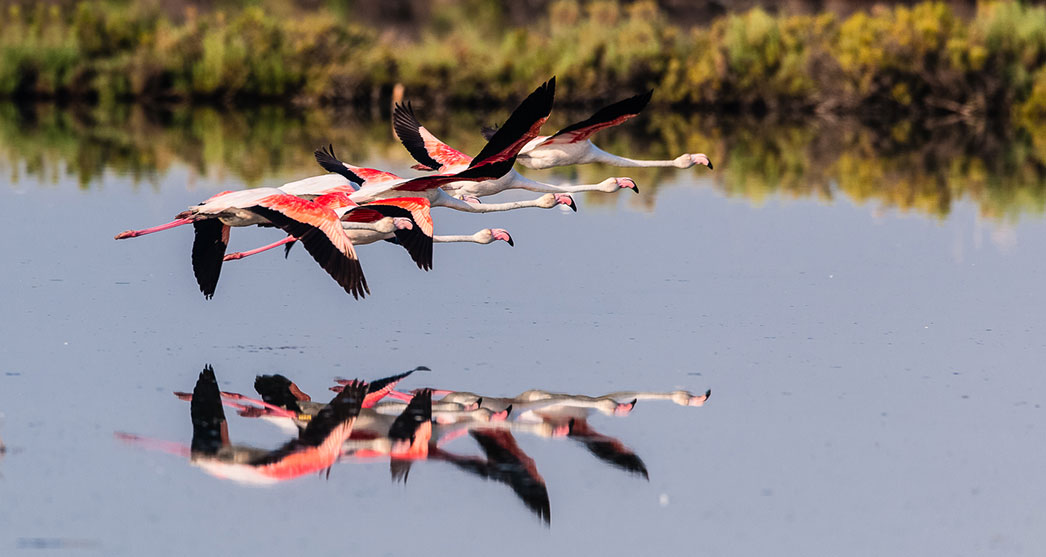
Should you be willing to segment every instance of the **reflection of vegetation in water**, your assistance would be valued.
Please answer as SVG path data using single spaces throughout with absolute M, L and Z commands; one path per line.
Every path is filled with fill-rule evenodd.
M 642 195 L 624 194 L 629 202 L 651 209 L 655 203 L 658 184 L 685 176 L 710 177 L 725 194 L 744 198 L 758 204 L 773 196 L 832 198 L 840 192 L 854 201 L 941 217 L 948 215 L 954 201 L 968 197 L 989 218 L 1013 219 L 1022 214 L 1042 214 L 1046 208 L 1046 127 L 1006 134 L 954 125 L 923 128 L 904 123 L 877 130 L 851 122 L 816 120 L 805 125 L 757 121 L 725 121 L 653 110 L 624 126 L 600 133 L 596 140 L 604 149 L 636 158 L 670 159 L 686 152 L 706 152 L 717 169 L 623 168 L 587 165 L 524 173 L 547 182 L 595 183 L 609 176 L 631 176 L 641 185 Z M 344 160 L 361 164 L 387 164 L 403 170 L 412 161 L 393 138 L 387 116 L 366 117 L 330 110 L 265 107 L 242 111 L 221 111 L 213 108 L 180 106 L 159 111 L 121 104 L 114 110 L 57 108 L 51 105 L 18 106 L 0 103 L 0 164 L 15 183 L 28 178 L 41 183 L 55 183 L 64 175 L 74 176 L 83 189 L 92 186 L 106 171 L 132 177 L 136 183 L 156 183 L 176 162 L 190 168 L 190 181 L 195 177 L 254 185 L 278 183 L 320 173 L 311 150 L 330 141 Z M 479 127 L 506 115 L 494 110 L 491 117 L 418 109 L 424 123 L 440 138 L 470 154 L 483 147 Z M 593 192 L 584 198 L 588 205 L 617 204 L 617 197 Z M 585 115 L 559 113 L 547 124 L 547 132 Z

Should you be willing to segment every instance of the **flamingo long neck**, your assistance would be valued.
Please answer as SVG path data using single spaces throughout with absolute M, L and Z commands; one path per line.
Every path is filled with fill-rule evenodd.
M 617 189 L 616 183 L 612 188 L 607 188 L 607 181 L 596 184 L 558 185 L 554 185 L 533 180 L 521 174 L 517 173 L 510 187 L 531 191 L 545 193 L 574 193 L 590 191 L 613 191 Z
M 480 239 L 478 233 L 473 235 L 437 235 L 433 237 L 433 242 L 438 243 L 470 242 L 483 244 L 490 243 L 489 241 L 485 242 Z
M 615 401 L 636 399 L 641 400 L 669 400 L 673 398 L 673 394 L 670 392 L 652 392 L 630 391 L 624 391 L 607 394 L 600 398 L 610 399 Z
M 477 213 L 497 212 L 530 207 L 545 207 L 541 203 L 540 199 L 501 203 L 491 204 L 473 204 L 451 197 L 444 192 L 440 191 L 437 197 L 432 203 L 433 206 L 440 206 L 452 208 L 466 212 Z
M 593 162 L 602 163 L 614 166 L 625 167 L 675 167 L 675 160 L 637 160 L 619 156 L 609 153 L 590 143 L 586 162 Z

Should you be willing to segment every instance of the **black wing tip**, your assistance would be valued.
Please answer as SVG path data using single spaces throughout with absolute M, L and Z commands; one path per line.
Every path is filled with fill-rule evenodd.
M 194 230 L 194 239 L 191 254 L 191 262 L 194 274 L 200 290 L 208 300 L 213 297 L 219 280 L 227 244 L 225 243 L 224 232 L 225 225 L 219 219 L 201 219 L 193 222 Z
M 361 185 L 364 181 L 361 177 L 347 168 L 343 162 L 338 159 L 334 153 L 333 145 L 328 143 L 328 146 L 322 146 L 314 151 L 314 155 L 317 162 L 320 166 L 329 172 L 340 174 L 352 182 Z
M 414 159 L 426 170 L 437 170 L 443 166 L 431 157 L 426 149 L 424 140 L 420 133 L 421 124 L 414 112 L 411 102 L 407 101 L 403 103 L 395 103 L 393 110 L 393 126 L 396 136 Z
M 494 156 L 507 156 L 506 152 L 511 146 L 516 151 L 510 154 L 513 160 L 524 144 L 517 142 L 528 134 L 536 123 L 543 121 L 550 115 L 554 101 L 555 93 L 555 75 L 530 93 L 513 111 L 500 128 L 488 138 L 488 142 L 473 160 L 469 167 L 476 167 L 487 163 Z

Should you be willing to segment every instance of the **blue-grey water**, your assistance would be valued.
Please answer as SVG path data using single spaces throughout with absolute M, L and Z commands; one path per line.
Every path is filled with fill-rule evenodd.
M 3 270 L 0 274 L 0 435 L 8 450 L 0 460 L 0 554 L 292 554 L 625 555 L 1040 555 L 1046 552 L 1044 416 L 1046 336 L 1046 226 L 1040 205 L 1015 216 L 986 215 L 982 201 L 956 195 L 943 216 L 852 197 L 830 178 L 825 197 L 772 190 L 754 199 L 723 188 L 739 170 L 728 164 L 658 174 L 658 188 L 578 196 L 578 214 L 554 209 L 482 215 L 435 211 L 437 233 L 468 233 L 487 227 L 507 228 L 517 245 L 436 245 L 434 271 L 423 274 L 398 247 L 384 244 L 359 248 L 373 295 L 360 302 L 349 297 L 299 248 L 285 261 L 277 251 L 226 264 L 213 301 L 200 296 L 189 265 L 190 227 L 117 242 L 114 233 L 166 222 L 179 211 L 221 190 L 244 187 L 244 177 L 174 158 L 138 173 L 108 166 L 86 179 L 66 160 L 48 160 L 50 171 L 32 172 L 33 159 L 9 156 L 0 176 Z M 405 485 L 391 481 L 387 461 L 337 463 L 328 479 L 312 475 L 261 489 L 211 478 L 184 458 L 128 445 L 113 437 L 118 430 L 187 444 L 192 432 L 187 405 L 170 392 L 190 390 L 204 364 L 214 365 L 222 389 L 249 393 L 256 373 L 284 373 L 320 400 L 334 376 L 375 378 L 423 365 L 433 370 L 404 381 L 404 388 L 431 386 L 510 396 L 532 387 L 595 395 L 622 389 L 713 391 L 700 409 L 642 401 L 627 418 L 592 417 L 593 426 L 633 449 L 649 467 L 649 481 L 608 466 L 568 440 L 517 436 L 548 485 L 551 525 L 530 514 L 505 485 L 478 480 L 442 462 L 416 462 Z M 270 425 L 228 414 L 235 441 L 276 448 L 286 437 Z M 410 160 L 390 147 L 365 154 L 359 162 L 406 172 Z M 233 229 L 230 252 L 279 239 L 272 230 Z M 275 186 L 310 174 L 275 169 L 247 182 Z M 627 169 L 596 168 L 589 174 L 630 175 Z M 449 448 L 479 453 L 467 437 Z M 527 172 L 537 178 L 570 176 L 551 172 Z

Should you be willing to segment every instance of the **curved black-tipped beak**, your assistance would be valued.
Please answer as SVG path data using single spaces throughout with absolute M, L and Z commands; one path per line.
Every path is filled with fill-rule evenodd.
M 514 247 L 514 242 L 512 238 L 510 237 L 507 241 L 508 245 L 510 245 L 510 247 Z
M 709 160 L 708 166 L 709 170 L 713 170 L 714 168 L 712 162 Z
M 576 204 L 572 198 L 571 201 L 568 206 L 569 206 L 572 211 L 577 212 L 577 208 Z
M 633 180 L 633 186 L 631 189 L 637 194 L 639 194 L 639 189 L 638 184 L 636 184 Z

